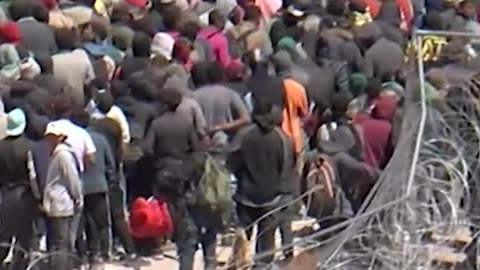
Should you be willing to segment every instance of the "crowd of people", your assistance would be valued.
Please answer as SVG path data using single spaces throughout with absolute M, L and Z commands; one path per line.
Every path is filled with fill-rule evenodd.
M 45 235 L 49 270 L 79 269 L 87 264 L 92 269 L 102 269 L 107 262 L 117 259 L 136 264 L 141 256 L 154 254 L 163 242 L 158 239 L 136 239 L 128 209 L 139 198 L 166 203 L 174 232 L 164 236 L 176 245 L 180 270 L 193 270 L 195 252 L 201 246 L 204 257 L 204 269 L 217 269 L 217 237 L 232 227 L 245 227 L 247 238 L 252 239 L 252 224 L 257 224 L 256 265 L 262 269 L 275 261 L 275 231 L 279 228 L 283 245 L 291 246 L 294 237 L 291 224 L 300 214 L 318 219 L 320 228 L 326 228 L 357 213 L 389 160 L 401 134 L 402 109 L 407 81 L 405 75 L 408 59 L 418 50 L 422 50 L 427 73 L 426 94 L 428 102 L 440 107 L 449 83 L 461 80 L 477 72 L 477 39 L 453 39 L 433 35 L 425 37 L 421 49 L 409 41 L 414 29 L 444 30 L 480 34 L 476 1 L 470 0 L 282 0 L 35 0 L 1 1 L 0 19 L 0 134 L 0 243 L 16 243 L 8 270 L 26 269 L 34 252 L 41 250 L 41 239 Z M 223 195 L 202 200 L 209 188 L 224 191 Z M 229 195 L 227 207 L 212 207 L 211 202 Z M 283 259 L 288 260 L 294 256 L 293 248 L 283 250 Z M 5 261 L 10 249 L 2 244 L 0 258 Z M 233 190 L 226 192 L 216 180 L 228 182 Z M 211 176 L 214 168 L 219 175 Z

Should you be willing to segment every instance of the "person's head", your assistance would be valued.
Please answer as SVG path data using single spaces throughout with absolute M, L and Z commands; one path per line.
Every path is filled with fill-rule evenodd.
M 326 8 L 328 14 L 336 16 L 344 16 L 347 10 L 348 5 L 348 1 L 344 0 L 329 0 Z
M 225 81 L 225 73 L 224 69 L 220 63 L 216 62 L 212 62 L 210 66 L 208 68 L 208 80 L 213 84 L 221 83 Z
M 97 106 L 96 106 L 99 111 L 103 114 L 107 114 L 110 110 L 114 104 L 114 100 L 112 95 L 111 95 L 109 91 L 105 90 L 100 90 L 96 95 L 95 99 Z
M 36 56 L 35 59 L 39 66 L 40 66 L 41 72 L 41 73 L 46 74 L 53 74 L 53 61 L 51 56 L 47 56 L 41 55 L 40 56 Z
M 357 97 L 365 93 L 365 89 L 368 83 L 368 79 L 367 76 L 361 73 L 355 73 L 350 76 L 349 82 L 349 86 L 350 90 L 354 96 L 355 97 Z
M 42 0 L 40 1 L 43 6 L 49 10 L 52 10 L 57 8 L 58 7 L 58 3 L 57 0 Z
M 146 33 L 137 31 L 134 36 L 132 42 L 132 52 L 134 57 L 150 57 L 151 53 L 151 39 Z
M 47 143 L 50 149 L 50 155 L 56 147 L 67 139 L 67 136 L 65 131 L 63 127 L 57 123 L 53 122 L 50 122 L 46 127 L 44 135 L 45 140 Z
M 182 11 L 177 6 L 173 5 L 166 7 L 165 8 L 162 13 L 162 17 L 164 26 L 167 31 L 175 31 L 177 30 L 178 22 L 182 15 Z
M 107 40 L 108 39 L 110 35 L 109 30 L 106 24 L 98 22 L 99 21 L 94 21 L 91 23 L 91 27 L 92 33 L 95 39 L 102 42 Z
M 157 87 L 153 82 L 146 77 L 143 71 L 139 71 L 129 76 L 127 80 L 127 84 L 132 96 L 137 98 L 141 100 L 149 101 L 153 101 L 156 97 L 158 92 Z
M 198 33 L 201 29 L 201 27 L 197 22 L 191 21 L 189 21 L 184 24 L 183 24 L 182 28 L 180 32 L 181 35 L 186 38 L 193 42 L 196 38 Z
M 347 94 L 343 93 L 336 93 L 332 95 L 331 106 L 331 110 L 333 118 L 337 120 L 340 120 L 346 117 L 347 117 L 347 113 L 349 104 L 350 102 L 350 98 Z
M 19 0 L 17 1 L 12 1 L 8 9 L 10 16 L 12 20 L 17 21 L 20 19 L 28 17 L 33 17 L 34 15 L 35 2 L 34 1 L 26 0 Z
M 440 12 L 433 10 L 427 12 L 423 19 L 423 28 L 425 28 L 431 30 L 445 30 L 445 23 Z
M 17 137 L 21 136 L 24 132 L 26 127 L 27 121 L 26 115 L 25 114 L 23 110 L 19 108 L 15 108 L 15 109 L 9 111 L 6 116 L 7 120 L 6 136 L 11 137 Z
M 181 63 L 183 64 L 188 63 L 190 59 L 190 55 L 192 50 L 192 46 L 193 46 L 189 40 L 188 39 L 180 38 L 175 42 L 172 53 L 173 59 L 175 59 Z
M 382 82 L 377 78 L 370 78 L 365 89 L 366 94 L 369 100 L 372 100 L 378 97 L 382 91 Z
M 167 88 L 162 90 L 160 97 L 161 102 L 165 105 L 167 110 L 171 112 L 172 112 L 176 111 L 182 100 L 182 96 L 180 92 L 176 89 L 172 88 Z
M 227 16 L 229 21 L 236 25 L 243 21 L 244 19 L 244 11 L 241 7 L 237 5 L 232 10 Z
M 226 69 L 226 75 L 229 81 L 233 81 L 237 82 L 245 80 L 245 79 L 247 75 L 247 70 L 246 66 L 242 63 L 238 62 L 232 62 Z
M 60 50 L 73 50 L 79 47 L 80 43 L 78 32 L 76 30 L 67 28 L 60 28 L 55 30 L 55 37 L 57 45 Z
M 40 3 L 36 3 L 33 8 L 33 16 L 36 20 L 40 22 L 47 23 L 49 22 L 49 11 L 45 6 Z
M 209 17 L 209 25 L 214 26 L 219 29 L 222 30 L 224 29 L 226 22 L 226 20 L 221 14 L 218 10 L 214 10 L 210 12 Z
M 476 8 L 475 2 L 472 0 L 463 0 L 459 5 L 459 11 L 460 13 L 464 18 L 472 20 L 476 20 L 477 13 Z
M 78 108 L 73 111 L 70 118 L 71 122 L 78 126 L 79 126 L 85 129 L 86 128 L 89 126 L 90 122 L 90 115 L 83 109 Z
M 50 98 L 50 108 L 54 117 L 57 119 L 68 119 L 70 116 L 72 112 L 73 106 L 73 102 L 71 97 L 67 95 L 63 94 L 59 94 L 61 95 L 56 95 Z
M 1 24 L 0 25 L 0 41 L 3 43 L 17 44 L 20 43 L 21 39 L 21 34 L 20 30 L 15 22 L 11 21 L 8 21 Z
M 174 49 L 175 40 L 169 34 L 165 33 L 157 33 L 154 37 L 151 44 L 151 52 L 154 57 L 159 58 L 163 58 L 167 60 L 168 63 L 172 58 L 172 54 Z
M 260 23 L 262 16 L 261 11 L 257 6 L 253 5 L 248 5 L 245 9 L 244 17 L 245 21 L 254 22 L 252 23 L 258 24 Z
M 209 73 L 208 71 L 210 66 L 212 62 L 208 61 L 202 61 L 204 62 L 199 62 L 194 64 L 191 69 L 191 79 L 196 88 L 202 87 L 203 86 L 209 84 L 209 79 L 208 75 Z
M 121 23 L 129 25 L 132 19 L 127 6 L 125 5 L 115 5 L 112 10 L 112 13 L 110 17 L 112 23 Z
M 364 13 L 367 11 L 367 7 L 364 1 L 358 0 L 354 0 L 356 1 L 350 1 L 348 5 L 348 8 L 350 11 Z

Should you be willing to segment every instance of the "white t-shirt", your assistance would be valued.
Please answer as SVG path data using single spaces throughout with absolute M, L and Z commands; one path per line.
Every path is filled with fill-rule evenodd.
M 65 119 L 59 119 L 61 120 L 54 121 L 55 125 L 63 130 L 63 134 L 67 136 L 66 142 L 73 150 L 78 161 L 80 171 L 83 172 L 85 167 L 83 160 L 85 155 L 95 154 L 96 150 L 95 146 L 91 137 L 86 130 L 74 124 L 70 121 Z

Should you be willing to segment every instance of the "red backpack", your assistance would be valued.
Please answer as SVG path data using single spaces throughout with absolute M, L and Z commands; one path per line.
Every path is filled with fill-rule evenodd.
M 173 223 L 166 202 L 157 200 L 152 198 L 148 200 L 140 197 L 135 200 L 131 209 L 129 220 L 129 229 L 131 234 L 134 239 L 141 239 L 158 238 L 167 236 L 173 232 Z

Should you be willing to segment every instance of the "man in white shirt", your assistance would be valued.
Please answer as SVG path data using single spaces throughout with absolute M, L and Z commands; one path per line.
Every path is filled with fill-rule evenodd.
M 73 105 L 71 98 L 65 95 L 60 95 L 53 98 L 52 105 L 54 114 L 58 120 L 51 122 L 67 136 L 65 143 L 69 145 L 72 148 L 79 163 L 79 169 L 82 174 L 88 168 L 89 164 L 93 163 L 96 150 L 93 142 L 90 136 L 86 130 L 73 123 L 69 118 L 71 114 Z

